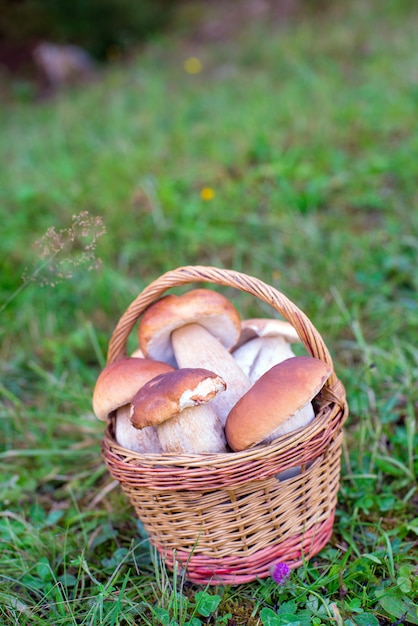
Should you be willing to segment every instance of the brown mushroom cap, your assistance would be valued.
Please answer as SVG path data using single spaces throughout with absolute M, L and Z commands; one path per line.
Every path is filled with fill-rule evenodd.
M 147 357 L 163 361 L 175 365 L 175 359 L 171 343 L 171 334 L 174 330 L 187 324 L 197 323 L 204 327 L 228 349 L 232 348 L 238 339 L 240 331 L 240 318 L 238 312 L 229 300 L 218 292 L 206 289 L 196 289 L 179 296 L 175 295 L 169 295 L 162 298 L 145 311 L 138 328 L 138 335 L 141 348 Z
M 233 350 L 235 350 L 252 339 L 259 337 L 282 337 L 289 343 L 293 343 L 300 342 L 300 339 L 294 327 L 289 322 L 273 318 L 249 318 L 241 321 L 241 333 L 238 341 Z
M 183 368 L 161 374 L 148 382 L 137 392 L 131 402 L 131 421 L 133 426 L 140 429 L 149 426 L 156 426 L 177 415 L 187 408 L 205 403 L 214 398 L 217 393 L 225 390 L 226 386 L 222 378 L 213 372 L 202 368 Z
M 125 358 L 107 365 L 102 371 L 97 379 L 93 394 L 93 410 L 97 418 L 105 421 L 113 411 L 130 402 L 138 390 L 142 386 L 151 379 L 160 374 L 172 371 L 173 369 L 169 364 L 149 359 L 137 358 Z
M 263 375 L 243 397 L 237 402 L 228 415 L 225 427 L 225 432 L 228 443 L 234 451 L 240 451 L 258 444 L 268 438 L 283 425 L 283 432 L 289 432 L 292 428 L 286 430 L 286 422 L 299 410 L 309 403 L 318 393 L 325 383 L 331 373 L 331 368 L 324 362 L 313 357 L 297 356 L 286 360 L 276 365 Z

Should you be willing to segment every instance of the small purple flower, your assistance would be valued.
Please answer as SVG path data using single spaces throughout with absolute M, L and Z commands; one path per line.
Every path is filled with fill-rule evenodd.
M 279 561 L 273 564 L 271 568 L 271 576 L 274 581 L 279 585 L 284 585 L 290 577 L 290 569 L 287 564 Z

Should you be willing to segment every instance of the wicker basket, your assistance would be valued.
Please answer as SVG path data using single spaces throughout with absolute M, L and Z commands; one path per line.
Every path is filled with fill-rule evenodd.
M 241 452 L 203 455 L 138 454 L 121 447 L 115 440 L 113 420 L 108 423 L 102 445 L 103 455 L 110 473 L 121 485 L 148 533 L 149 537 L 169 568 L 173 569 L 175 561 L 185 570 L 186 578 L 195 583 L 208 584 L 238 584 L 269 576 L 272 562 L 283 561 L 291 568 L 298 566 L 321 550 L 329 540 L 332 532 L 339 483 L 342 427 L 348 413 L 343 385 L 333 372 L 314 404 L 316 417 L 309 425 L 280 438 L 271 444 Z M 137 321 L 146 308 L 171 288 L 195 282 L 205 282 L 235 288 L 253 295 L 267 303 L 293 325 L 310 354 L 332 365 L 331 357 L 320 335 L 304 313 L 280 292 L 257 279 L 235 271 L 199 266 L 188 266 L 167 272 L 144 289 L 119 320 L 109 344 L 108 364 L 126 355 L 126 342 Z M 282 481 L 277 476 L 280 472 L 301 465 L 301 473 Z

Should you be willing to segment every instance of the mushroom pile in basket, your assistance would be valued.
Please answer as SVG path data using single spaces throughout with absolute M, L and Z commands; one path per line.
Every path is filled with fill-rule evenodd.
M 182 295 L 167 295 L 148 308 L 141 318 L 138 329 L 139 349 L 133 355 L 108 364 L 98 377 L 93 394 L 93 410 L 99 419 L 106 420 L 115 412 L 115 438 L 122 447 L 138 453 L 198 454 L 240 451 L 256 445 L 269 443 L 280 436 L 308 424 L 315 416 L 311 401 L 319 392 L 332 372 L 325 362 L 310 356 L 295 356 L 290 343 L 300 341 L 291 323 L 273 319 L 241 320 L 239 313 L 230 301 L 220 293 L 207 289 L 194 289 Z

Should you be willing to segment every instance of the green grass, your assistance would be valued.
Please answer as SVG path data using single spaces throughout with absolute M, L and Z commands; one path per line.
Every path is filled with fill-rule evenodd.
M 229 39 L 199 44 L 175 32 L 153 41 L 125 67 L 113 67 L 87 88 L 65 92 L 50 102 L 5 104 L 0 111 L 1 252 L 0 257 L 0 503 L 0 624 L 160 624 L 277 626 L 287 623 L 355 626 L 418 622 L 417 549 L 418 519 L 417 467 L 418 347 L 418 222 L 416 182 L 418 178 L 416 3 L 373 0 L 307 8 L 290 21 L 252 20 Z M 128 502 L 108 476 L 99 452 L 103 426 L 91 413 L 91 393 L 104 361 L 108 340 L 120 315 L 144 286 L 164 271 L 186 264 L 209 264 L 247 272 L 279 288 L 309 315 L 332 352 L 338 376 L 346 387 L 351 416 L 347 422 L 338 510 L 332 541 L 317 557 L 294 572 L 284 588 L 269 579 L 237 587 L 199 588 L 184 581 L 181 572 L 170 573 L 152 552 Z M 269 310 L 244 294 L 234 296 L 242 316 L 269 314 Z M 84 234 L 72 219 L 85 211 L 102 219 L 106 233 L 91 225 Z M 184 72 L 183 61 L 193 55 L 201 59 L 204 68 L 197 76 Z M 40 260 L 38 243 L 52 226 L 58 239 L 49 237 L 50 254 Z M 84 252 L 90 243 L 102 265 L 92 270 Z M 212 200 L 202 200 L 201 190 L 207 186 L 215 192 Z M 179 33 L 187 31 L 180 18 Z

